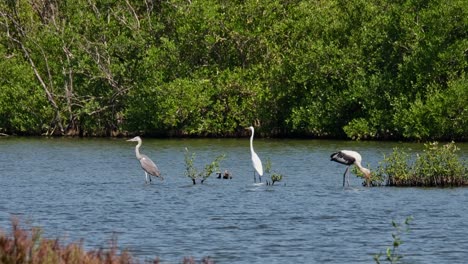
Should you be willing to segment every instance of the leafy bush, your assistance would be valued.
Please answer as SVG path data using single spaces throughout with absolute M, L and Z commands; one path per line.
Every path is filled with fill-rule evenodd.
M 412 103 L 402 103 L 396 108 L 398 109 L 394 116 L 394 123 L 398 130 L 402 131 L 404 137 L 416 139 L 450 139 L 454 138 L 465 139 L 468 134 L 468 109 L 465 104 L 468 100 L 468 81 L 463 77 L 456 81 L 449 82 L 446 89 L 433 85 L 426 95 L 426 98 L 417 97 Z
M 384 156 L 384 160 L 378 164 L 380 164 L 378 170 L 377 175 L 385 175 L 387 179 L 387 185 L 391 186 L 395 186 L 408 185 L 411 175 L 410 176 L 411 168 L 409 164 L 408 164 L 410 156 L 405 152 L 398 148 L 394 148 L 392 153 L 388 156 Z
M 343 128 L 344 131 L 349 138 L 359 140 L 359 139 L 363 139 L 374 138 L 376 134 L 373 128 L 372 128 L 367 120 L 363 118 L 358 118 L 360 119 L 354 119 L 345 126 Z
M 425 144 L 425 149 L 423 153 L 417 157 L 414 166 L 414 175 L 423 186 L 456 186 L 468 184 L 468 176 L 466 168 L 464 167 L 456 153 L 459 150 L 453 142 L 439 147 L 436 141 L 435 143 Z
M 414 162 L 411 162 L 409 154 L 402 150 L 395 148 L 392 154 L 379 163 L 379 167 L 376 173 L 381 177 L 387 179 L 386 185 L 391 186 L 461 186 L 468 185 L 468 170 L 456 153 L 459 150 L 453 142 L 441 146 L 436 142 L 426 144 L 422 154 L 417 154 Z

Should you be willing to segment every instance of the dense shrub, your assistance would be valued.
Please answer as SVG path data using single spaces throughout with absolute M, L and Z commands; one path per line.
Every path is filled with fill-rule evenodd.
M 468 185 L 468 169 L 456 153 L 459 150 L 453 142 L 441 146 L 437 142 L 425 144 L 424 153 L 417 154 L 415 158 L 411 158 L 410 155 L 401 149 L 395 148 L 389 156 L 385 156 L 382 162 L 379 163 L 379 167 L 376 174 L 383 179 L 386 179 L 386 185 L 391 186 L 436 186 L 440 187 L 455 186 L 464 186 Z
M 104 4 L 86 0 L 70 1 L 0 1 L 0 85 L 0 132 L 20 134 L 93 135 L 110 136 L 128 133 L 142 133 L 161 136 L 238 136 L 244 133 L 243 127 L 254 124 L 264 136 L 305 136 L 365 139 L 466 140 L 468 134 L 467 85 L 468 7 L 465 0 L 431 1 L 408 0 L 385 2 L 379 0 L 281 1 L 276 0 L 216 1 L 212 0 L 134 1 L 108 1 Z

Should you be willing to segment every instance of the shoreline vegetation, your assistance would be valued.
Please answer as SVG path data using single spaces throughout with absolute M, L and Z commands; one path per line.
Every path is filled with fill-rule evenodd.
M 215 1 L 211 0 L 137 1 L 78 1 L 0 1 L 0 133 L 13 135 L 78 136 L 82 137 L 143 135 L 154 137 L 236 137 L 248 135 L 243 129 L 253 124 L 261 137 L 289 137 L 350 139 L 438 141 L 468 141 L 468 81 L 466 73 L 468 66 L 468 7 L 464 0 L 423 2 L 411 0 L 384 2 L 379 0 L 283 1 Z
M 442 146 L 437 142 L 425 143 L 423 153 L 418 153 L 411 157 L 406 150 L 395 147 L 390 155 L 384 155 L 383 159 L 375 170 L 371 169 L 372 173 L 371 180 L 371 186 L 408 187 L 457 187 L 468 186 L 468 167 L 465 160 L 464 162 L 457 154 L 459 150 L 453 141 Z M 353 167 L 353 172 L 361 178 L 365 178 L 360 171 Z

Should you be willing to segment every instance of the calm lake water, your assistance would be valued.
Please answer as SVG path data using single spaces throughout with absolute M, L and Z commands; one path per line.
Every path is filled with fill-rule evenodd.
M 366 188 L 361 186 L 361 180 L 351 175 L 351 188 L 342 188 L 342 176 L 345 166 L 329 161 L 330 153 L 342 149 L 354 149 L 363 155 L 363 164 L 375 169 L 384 155 L 391 153 L 394 146 L 407 147 L 419 152 L 424 145 L 393 142 L 357 142 L 314 140 L 255 140 L 254 147 L 264 163 L 268 156 L 272 161 L 273 169 L 284 174 L 283 181 L 272 186 L 254 185 L 248 139 L 190 139 L 164 140 L 144 139 L 141 151 L 155 161 L 165 177 L 165 181 L 153 180 L 152 185 L 145 185 L 144 174 L 134 154 L 135 143 L 119 139 L 13 138 L 0 138 L 0 228 L 9 231 L 12 216 L 19 216 L 24 226 L 41 226 L 48 237 L 60 237 L 67 241 L 83 240 L 86 248 L 108 247 L 110 239 L 117 237 L 118 245 L 142 261 L 159 257 L 163 263 L 180 263 L 185 255 L 199 260 L 208 255 L 217 263 L 373 263 L 373 255 L 384 252 L 392 243 L 392 220 L 403 222 L 409 215 L 414 218 L 408 233 L 402 235 L 403 244 L 399 250 L 405 263 L 465 263 L 468 258 L 468 188 L 394 188 L 384 187 Z M 221 180 L 213 176 L 202 185 L 192 185 L 191 180 L 184 176 L 184 147 L 197 154 L 195 163 L 199 168 L 224 152 L 227 158 L 220 164 L 222 169 L 228 169 L 233 175 L 233 180 Z M 465 160 L 468 156 L 468 144 L 456 144 L 463 150 L 459 153 Z

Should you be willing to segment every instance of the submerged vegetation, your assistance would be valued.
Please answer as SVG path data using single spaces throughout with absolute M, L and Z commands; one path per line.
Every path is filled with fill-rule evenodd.
M 201 184 L 215 172 L 219 171 L 219 163 L 225 158 L 225 154 L 218 155 L 211 163 L 205 165 L 204 169 L 202 171 L 198 171 L 194 164 L 194 162 L 196 155 L 195 153 L 190 153 L 187 147 L 185 150 L 184 158 L 185 164 L 185 175 L 191 179 L 195 186 L 197 178 Z
M 304 136 L 367 139 L 466 140 L 468 133 L 468 81 L 466 73 L 468 66 L 468 7 L 465 0 L 435 1 L 404 0 L 400 1 L 360 0 L 300 1 L 243 1 L 183 0 L 161 1 L 109 0 L 39 1 L 0 1 L 0 133 L 24 135 L 49 135 L 112 136 L 126 134 L 142 134 L 156 136 L 244 136 L 244 127 L 254 124 L 263 136 Z
M 271 182 L 267 180 L 267 182 L 266 180 L 267 185 L 273 185 L 276 183 L 274 182 L 278 182 L 282 181 L 283 177 L 284 176 L 280 173 L 275 171 L 272 171 L 272 163 L 270 158 L 267 158 L 265 166 L 265 174 L 269 174 L 271 179 Z

